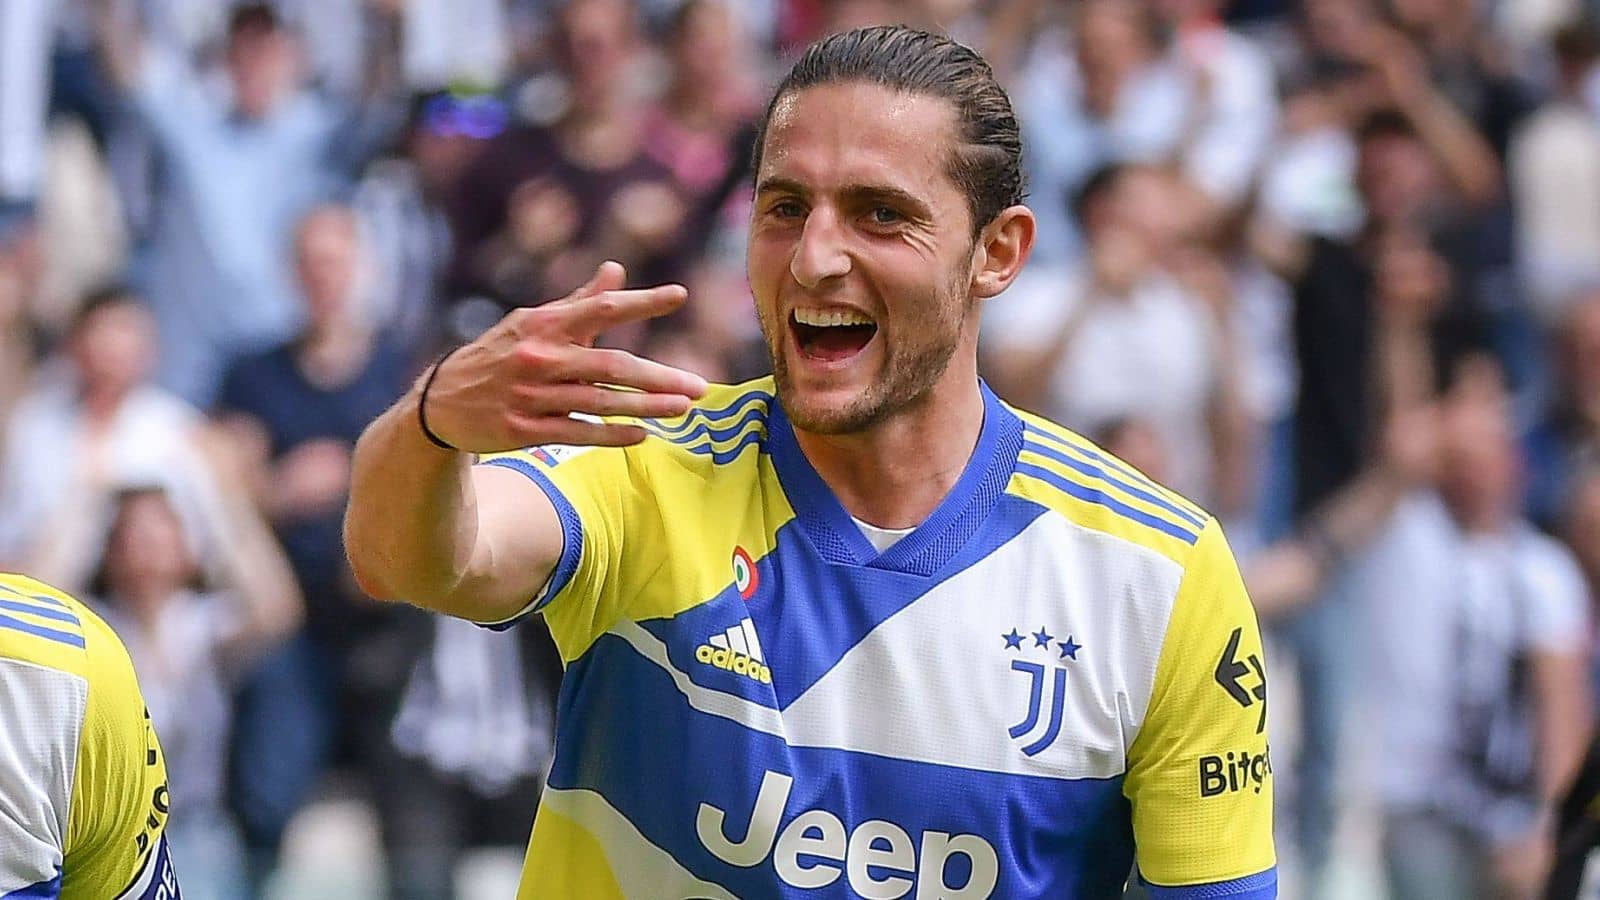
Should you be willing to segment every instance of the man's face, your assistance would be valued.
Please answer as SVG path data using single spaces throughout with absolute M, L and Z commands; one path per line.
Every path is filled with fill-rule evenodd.
M 1418 139 L 1397 135 L 1384 135 L 1368 138 L 1361 148 L 1357 174 L 1358 188 L 1372 218 L 1380 222 L 1395 222 L 1413 218 L 1433 201 L 1440 188 L 1437 168 L 1431 154 Z
M 242 30 L 231 38 L 227 53 L 226 62 L 234 93 L 236 109 L 247 118 L 258 119 L 267 116 L 280 100 L 295 88 L 300 75 L 298 53 L 294 40 L 288 33 L 280 29 L 249 28 Z
M 748 273 L 784 408 L 800 429 L 827 434 L 858 432 L 918 403 L 939 380 L 957 351 L 976 354 L 976 318 L 972 287 L 974 241 L 971 216 L 964 194 L 947 173 L 956 127 L 956 112 L 947 101 L 861 83 L 814 86 L 786 96 L 776 105 L 766 136 L 750 230 Z
M 153 367 L 157 354 L 155 328 L 148 312 L 136 302 L 130 300 L 108 305 L 94 312 L 80 326 L 70 342 L 70 352 L 83 382 L 91 391 L 119 394 L 142 382 Z
M 359 239 L 354 219 L 343 211 L 322 211 L 309 216 L 301 225 L 296 242 L 296 268 L 309 316 L 315 323 L 326 324 L 346 313 L 355 285 L 359 255 Z
M 567 6 L 562 18 L 565 61 L 578 105 L 591 105 L 602 102 L 628 72 L 628 61 L 633 52 L 635 39 L 632 7 L 621 0 L 585 0 Z

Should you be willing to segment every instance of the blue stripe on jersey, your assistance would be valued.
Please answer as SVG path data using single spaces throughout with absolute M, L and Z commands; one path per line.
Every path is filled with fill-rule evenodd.
M 679 435 L 694 427 L 697 423 L 719 421 L 729 418 L 752 399 L 761 398 L 771 403 L 772 394 L 759 390 L 754 390 L 741 395 L 725 406 L 714 409 L 692 408 L 682 421 L 675 425 L 664 425 L 660 419 L 649 418 L 640 420 L 647 426 L 656 429 L 662 436 L 672 436 Z
M 4 585 L 0 585 L 0 591 L 13 596 L 25 599 L 29 599 L 52 606 L 64 609 L 71 608 L 59 599 L 46 594 L 25 593 Z
M 0 615 L 0 628 L 18 631 L 49 640 L 83 649 L 86 645 L 84 637 L 80 634 L 63 631 L 4 615 Z
M 59 896 L 62 885 L 62 876 L 58 868 L 56 876 L 48 881 L 35 884 L 0 896 L 0 900 L 56 900 Z
M 739 844 L 749 838 L 751 813 L 768 770 L 794 777 L 778 828 L 779 834 L 803 810 L 824 810 L 841 821 L 847 834 L 867 820 L 885 820 L 905 831 L 920 855 L 924 833 L 975 834 L 994 846 L 1000 877 L 991 897 L 1119 897 L 1133 862 L 1131 807 L 1122 793 L 1122 777 L 1076 780 L 1002 774 L 821 747 L 792 747 L 778 737 L 690 708 L 665 671 L 638 655 L 623 638 L 607 633 L 568 669 L 561 690 L 558 749 L 548 783 L 558 789 L 596 790 L 649 840 L 697 876 L 721 885 L 739 897 L 810 898 L 819 894 L 785 885 L 775 876 L 770 849 L 755 866 L 735 866 L 713 856 L 698 837 L 697 820 L 703 803 L 725 811 L 721 829 L 726 840 Z M 943 875 L 952 888 L 964 885 L 971 869 L 958 854 Z M 829 897 L 845 893 L 846 877 L 841 871 Z M 916 878 L 915 872 L 879 871 L 872 876 Z M 593 760 L 631 760 L 631 765 L 593 765 Z M 805 864 L 845 865 L 810 856 Z
M 1025 442 L 1024 449 L 1056 461 L 1084 475 L 1102 480 L 1117 487 L 1129 495 L 1149 503 L 1170 513 L 1198 529 L 1204 529 L 1204 520 L 1155 493 L 1148 491 L 1115 477 L 1099 466 L 1084 462 L 1066 454 L 1037 438 L 1044 433 L 1030 426 L 1027 433 L 1036 439 Z
M 766 445 L 766 435 L 763 429 L 756 427 L 751 430 L 732 447 L 720 450 L 710 443 L 685 448 L 690 452 L 702 455 L 709 455 L 714 465 L 726 465 L 742 454 L 744 450 L 753 445 L 764 449 Z
M 1082 446 L 1069 441 L 1036 425 L 1027 424 L 1028 430 L 1046 440 L 1107 468 L 1118 472 L 1130 481 L 1157 491 L 1164 490 L 1156 482 L 1119 460 L 1090 446 Z M 1179 495 L 1171 494 L 1174 503 L 1186 509 L 1193 515 L 1204 517 L 1204 511 Z
M 507 468 L 527 476 L 544 491 L 557 511 L 563 530 L 563 548 L 558 562 L 539 602 L 529 612 L 543 608 L 572 578 L 580 562 L 583 546 L 583 532 L 581 520 L 572 505 L 545 473 L 526 461 L 514 458 L 495 458 L 482 464 Z M 505 630 L 520 621 L 520 617 L 506 622 L 485 625 L 492 630 Z
M 1089 503 L 1099 505 L 1123 517 L 1171 536 L 1191 545 L 1198 541 L 1198 534 L 1146 512 L 1132 507 L 1109 496 L 1103 491 L 1073 482 L 1054 472 L 1036 465 L 1019 462 L 1016 467 L 1016 473 L 1042 480 L 1071 496 Z
M 1276 900 L 1278 883 L 1276 867 L 1263 872 L 1231 881 L 1178 887 L 1162 887 L 1141 879 L 1152 900 Z
M 37 606 L 32 604 L 0 599 L 0 609 L 33 615 L 43 618 L 69 623 L 76 626 L 81 624 L 79 618 L 71 612 L 58 606 L 46 607 Z
M 702 422 L 687 432 L 677 433 L 671 432 L 654 423 L 658 420 L 645 419 L 640 421 L 642 426 L 655 435 L 676 444 L 686 445 L 708 435 L 712 441 L 725 441 L 735 436 L 744 428 L 753 422 L 765 420 L 767 412 L 765 406 L 751 407 L 736 423 L 724 427 L 714 428 L 710 422 Z

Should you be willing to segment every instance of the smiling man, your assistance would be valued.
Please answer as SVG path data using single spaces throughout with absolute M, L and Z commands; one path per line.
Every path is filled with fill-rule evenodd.
M 555 762 L 532 835 L 521 898 L 1118 898 L 1135 865 L 1155 897 L 1276 897 L 1264 673 L 1256 621 L 1217 523 L 1068 430 L 1008 408 L 977 377 L 978 307 L 1015 280 L 1034 242 L 1034 215 L 1021 203 L 1020 140 L 1009 102 L 981 57 L 944 37 L 884 26 L 838 34 L 811 47 L 778 88 L 760 136 L 747 268 L 776 375 L 732 388 L 590 343 L 609 326 L 670 311 L 686 298 L 679 286 L 627 291 L 615 264 L 567 299 L 516 313 L 445 360 L 368 430 L 357 449 L 346 545 L 368 589 L 499 628 L 541 610 L 566 660 Z

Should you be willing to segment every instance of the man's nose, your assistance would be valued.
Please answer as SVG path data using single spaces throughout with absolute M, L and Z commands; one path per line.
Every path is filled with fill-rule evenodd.
M 808 289 L 817 288 L 829 279 L 845 275 L 851 270 L 851 259 L 847 251 L 842 225 L 836 212 L 826 208 L 816 208 L 808 214 L 797 246 L 791 261 L 791 274 L 799 285 Z

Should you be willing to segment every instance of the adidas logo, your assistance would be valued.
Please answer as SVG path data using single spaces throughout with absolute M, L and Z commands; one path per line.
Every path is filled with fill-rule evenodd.
M 764 684 L 772 684 L 771 670 L 766 664 L 753 623 L 749 618 L 745 618 L 737 625 L 709 637 L 706 643 L 696 648 L 695 657 L 697 662 L 742 675 Z

